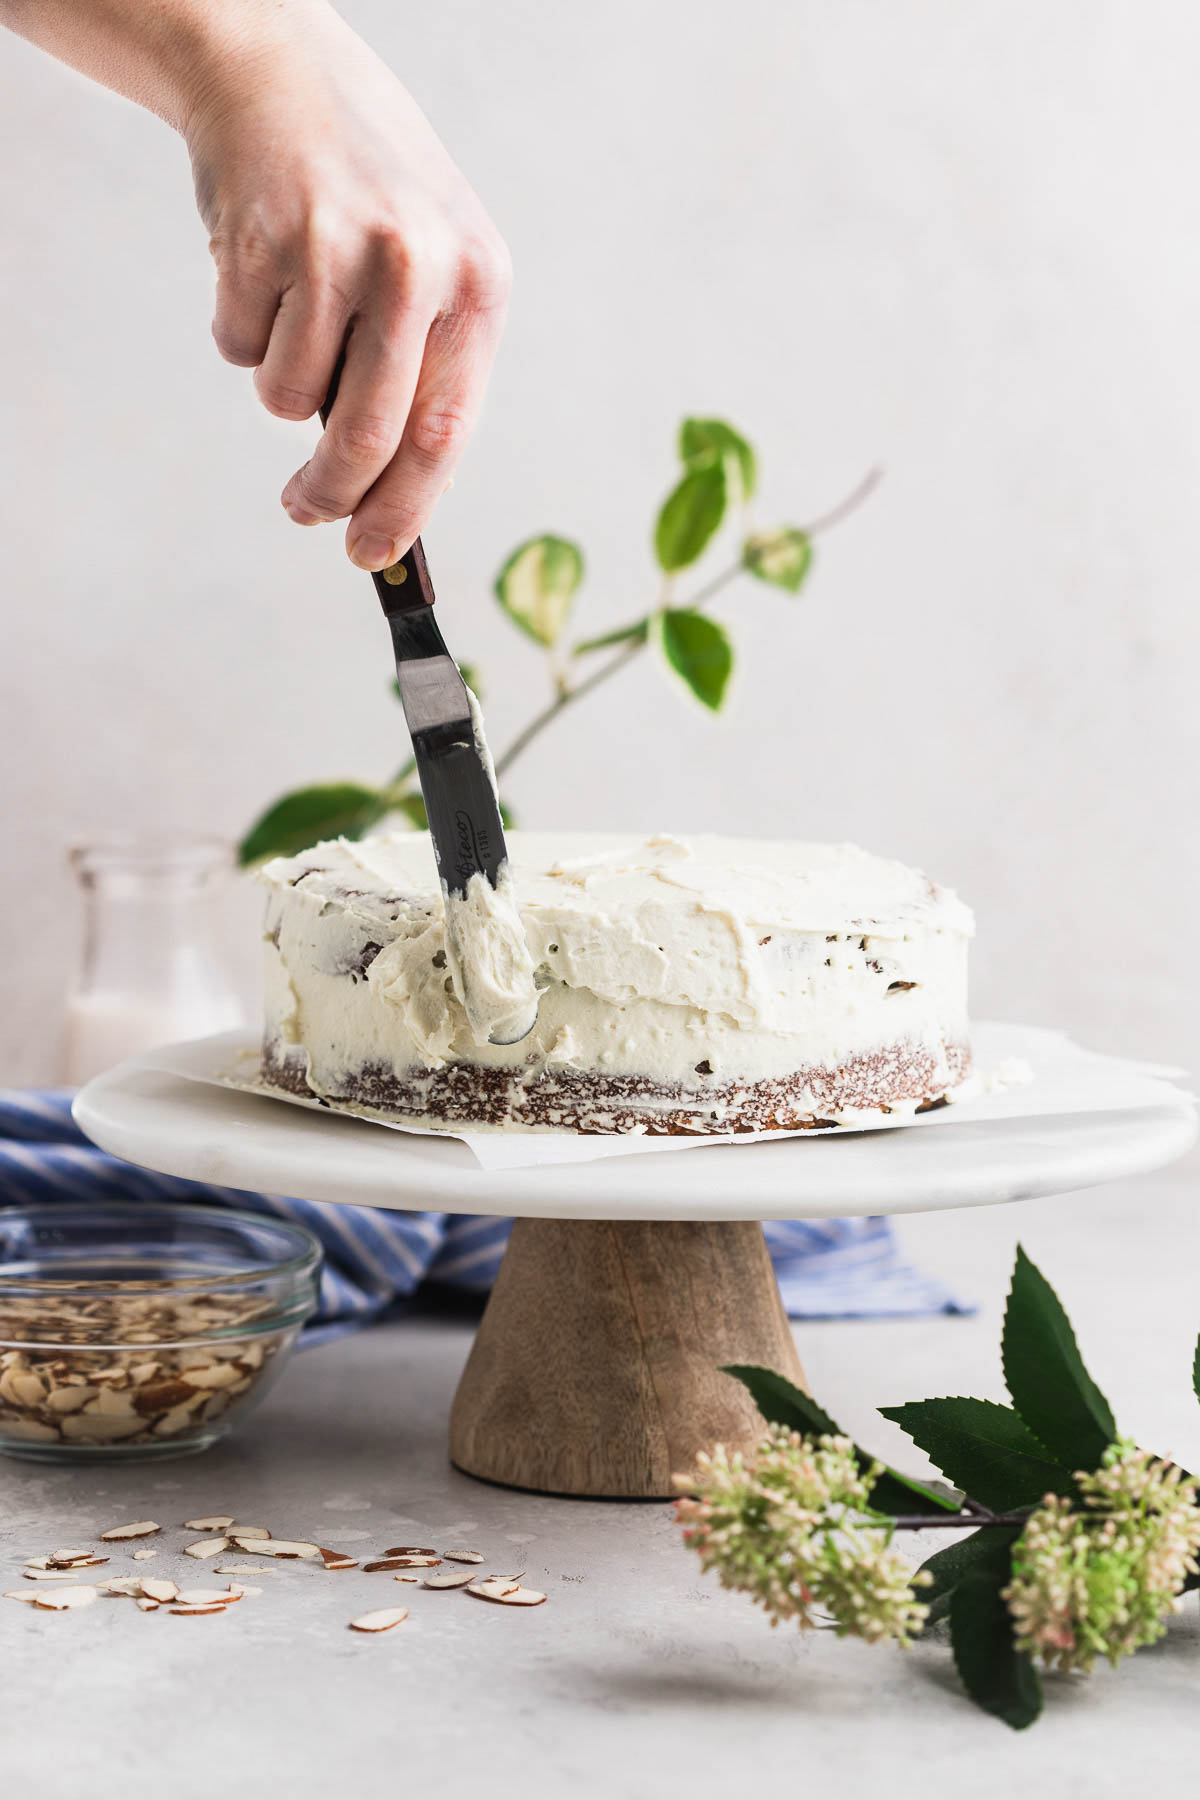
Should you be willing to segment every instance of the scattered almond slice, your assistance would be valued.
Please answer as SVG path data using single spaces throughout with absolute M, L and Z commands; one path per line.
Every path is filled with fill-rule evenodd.
M 399 1546 L 386 1549 L 382 1554 L 384 1558 L 408 1556 L 422 1556 L 438 1558 L 439 1554 L 436 1550 L 428 1547 L 408 1546 Z
M 231 1533 L 232 1538 L 236 1542 L 242 1539 L 261 1540 L 269 1539 L 271 1535 L 267 1529 L 259 1526 L 239 1526 L 236 1531 Z
M 128 1595 L 139 1596 L 142 1592 L 142 1578 L 135 1576 L 118 1576 L 99 1581 L 96 1585 L 100 1591 L 112 1593 L 118 1595 Z
M 166 1578 L 154 1578 L 142 1577 L 140 1583 L 142 1597 L 150 1599 L 157 1603 L 170 1603 L 179 1598 L 179 1589 L 175 1582 Z
M 442 1556 L 448 1560 L 466 1564 L 482 1564 L 485 1560 L 484 1555 L 478 1551 L 463 1549 L 454 1549 L 442 1552 Z
M 69 1558 L 65 1560 L 57 1556 L 50 1559 L 48 1566 L 51 1571 L 68 1571 L 92 1567 L 108 1565 L 110 1559 L 105 1556 L 96 1556 L 89 1554 L 85 1554 Z
M 203 1607 L 228 1604 L 241 1599 L 241 1589 L 231 1585 L 228 1589 L 197 1588 L 181 1590 L 175 1598 L 178 1605 L 189 1607 Z
M 547 1596 L 535 1590 L 522 1588 L 519 1583 L 511 1578 L 489 1578 L 483 1581 L 471 1583 L 467 1591 L 480 1598 L 504 1604 L 531 1606 L 543 1603 Z
M 174 1614 L 184 1616 L 201 1616 L 226 1613 L 227 1607 L 221 1603 L 217 1605 L 191 1606 L 172 1606 L 169 1610 Z
M 358 1567 L 358 1559 L 330 1549 L 321 1548 L 319 1553 L 326 1569 L 339 1570 L 354 1568 Z
M 427 1576 L 422 1584 L 425 1588 L 436 1589 L 456 1589 L 470 1584 L 474 1579 L 468 1570 Z M 413 1579 L 408 1577 L 398 1576 L 398 1580 Z
M 41 1556 L 34 1558 L 30 1558 L 26 1560 L 24 1567 L 27 1571 L 33 1569 L 39 1569 L 44 1570 L 49 1568 L 51 1560 L 49 1556 Z
M 100 1533 L 101 1540 L 107 1542 L 128 1540 L 157 1534 L 161 1529 L 158 1523 L 151 1521 L 142 1521 L 131 1524 L 117 1527 Z
M 244 1597 L 253 1597 L 261 1595 L 264 1590 L 257 1586 L 251 1585 L 239 1586 L 240 1595 Z
M 364 1572 L 392 1571 L 401 1569 L 439 1566 L 441 1559 L 435 1556 L 423 1556 L 391 1555 L 384 1558 L 363 1564 Z
M 214 1565 L 214 1571 L 225 1575 L 240 1576 L 244 1574 L 249 1575 L 258 1575 L 275 1572 L 270 1566 L 250 1563 L 222 1563 Z
M 517 1590 L 521 1580 L 517 1577 L 489 1577 L 473 1581 L 470 1585 L 469 1591 L 485 1598 L 498 1599 Z
M 224 1532 L 235 1523 L 234 1516 L 216 1515 L 209 1517 L 195 1518 L 184 1521 L 184 1528 L 190 1530 L 198 1530 L 204 1532 Z
M 136 1602 L 138 1609 L 144 1612 L 152 1612 L 160 1609 L 160 1603 L 153 1599 L 146 1597 L 137 1597 Z
M 150 1560 L 156 1557 L 158 1551 L 151 1549 L 142 1549 L 132 1552 L 132 1560 L 142 1561 L 146 1560 Z
M 23 1570 L 24 1577 L 28 1580 L 40 1582 L 51 1582 L 64 1583 L 71 1582 L 74 1578 L 74 1573 L 71 1569 L 63 1570 L 43 1569 L 30 1567 Z
M 398 1625 L 408 1617 L 409 1611 L 408 1607 L 399 1606 L 368 1612 L 351 1621 L 349 1628 L 360 1632 L 375 1633 L 386 1631 Z
M 316 1544 L 300 1541 L 266 1538 L 259 1540 L 251 1538 L 249 1546 L 242 1542 L 242 1534 L 234 1534 L 230 1540 L 222 1542 L 222 1548 L 230 1541 L 242 1549 L 250 1548 L 253 1555 L 275 1557 L 285 1560 L 320 1558 L 321 1550 Z
M 94 1556 L 94 1552 L 89 1549 L 59 1549 L 51 1552 L 45 1559 L 36 1559 L 42 1566 L 53 1567 L 69 1567 L 76 1563 L 86 1561 Z
M 35 1595 L 35 1604 L 41 1608 L 56 1610 L 65 1610 L 89 1605 L 97 1599 L 97 1588 L 93 1585 L 73 1585 Z
M 220 1553 L 230 1548 L 230 1541 L 227 1537 L 221 1536 L 198 1541 L 185 1547 L 184 1554 L 197 1559 L 204 1559 Z
M 11 1590 L 4 1593 L 2 1597 L 6 1599 L 15 1600 L 35 1604 L 38 1597 L 33 1591 L 21 1591 Z

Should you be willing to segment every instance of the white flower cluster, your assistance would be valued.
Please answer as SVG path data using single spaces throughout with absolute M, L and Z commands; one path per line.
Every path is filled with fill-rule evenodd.
M 1163 1635 L 1167 1617 L 1179 1607 L 1178 1595 L 1188 1575 L 1197 1571 L 1200 1548 L 1200 1507 L 1197 1503 L 1198 1483 L 1175 1465 L 1158 1460 L 1126 1441 L 1111 1447 L 1099 1472 L 1075 1477 L 1086 1511 L 1065 1497 L 1047 1496 L 1041 1508 L 1031 1515 L 1013 1554 L 1013 1579 L 1004 1595 L 1015 1624 L 1017 1648 L 1037 1657 L 1049 1668 L 1090 1673 L 1100 1656 L 1114 1663 Z
M 686 1544 L 699 1554 L 704 1570 L 715 1569 L 723 1586 L 748 1593 L 769 1614 L 772 1625 L 791 1618 L 804 1630 L 829 1621 L 841 1635 L 856 1635 L 871 1643 L 890 1638 L 905 1648 L 924 1623 L 928 1610 L 917 1602 L 913 1589 L 930 1579 L 915 1574 L 892 1544 L 892 1522 L 868 1506 L 879 1466 L 860 1471 L 851 1441 L 830 1435 L 814 1439 L 774 1426 L 750 1460 L 719 1447 L 710 1455 L 700 1455 L 695 1473 L 675 1480 L 686 1493 L 676 1509 Z

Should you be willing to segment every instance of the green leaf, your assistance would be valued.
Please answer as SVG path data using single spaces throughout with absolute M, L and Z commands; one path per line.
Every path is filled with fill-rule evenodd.
M 646 642 L 649 635 L 650 623 L 649 619 L 642 619 L 631 625 L 620 627 L 599 636 L 581 641 L 573 647 L 573 654 L 582 655 L 629 641 Z
M 414 791 L 395 798 L 394 809 L 405 815 L 415 830 L 428 830 L 428 817 L 423 797 L 419 791 Z
M 716 419 L 689 418 L 682 422 L 679 437 L 679 456 L 687 469 L 703 468 L 723 460 L 731 463 L 735 471 L 741 500 L 748 501 L 757 488 L 757 459 L 753 448 L 745 438 L 726 422 Z
M 295 855 L 317 842 L 341 836 L 358 839 L 377 823 L 386 810 L 385 796 L 375 789 L 349 782 L 319 785 L 297 790 L 279 799 L 261 815 L 238 845 L 238 861 L 244 866 L 269 857 Z
M 978 1705 L 1018 1731 L 1034 1724 L 1042 1709 L 1041 1681 L 1030 1657 L 1014 1648 L 1014 1627 L 1002 1591 L 1010 1576 L 990 1570 L 976 1570 L 965 1576 L 954 1589 L 950 1601 L 951 1638 L 955 1663 L 967 1692 Z
M 515 813 L 501 800 L 497 802 L 502 825 L 506 830 L 514 828 L 517 822 Z
M 1002 1335 L 1003 1374 L 1015 1408 L 1028 1427 L 1065 1466 L 1074 1471 L 1098 1469 L 1106 1450 L 1120 1435 L 1108 1404 L 1084 1367 L 1069 1320 L 1055 1292 L 1019 1245 Z
M 992 1402 L 964 1397 L 942 1397 L 879 1410 L 883 1416 L 899 1424 L 928 1455 L 945 1476 L 969 1496 L 995 1511 L 1037 1505 L 1047 1492 L 1071 1494 L 1075 1488 L 1069 1471 L 1059 1466 L 1014 1410 Z
M 684 680 L 698 699 L 713 711 L 720 710 L 733 665 L 733 648 L 724 628 L 704 615 L 691 609 L 666 609 L 659 616 L 660 641 L 667 661 Z
M 744 1384 L 765 1420 L 808 1435 L 849 1436 L 806 1392 L 773 1370 L 753 1365 L 726 1365 L 722 1370 Z M 923 1512 L 932 1507 L 948 1511 L 957 1511 L 958 1499 L 885 1467 L 872 1489 L 871 1504 L 875 1509 L 896 1516 Z M 859 1445 L 853 1446 L 860 1470 L 872 1466 L 877 1460 Z
M 760 580 L 796 595 L 811 569 L 813 558 L 812 541 L 804 531 L 797 528 L 784 527 L 771 532 L 755 534 L 747 537 L 743 544 L 743 566 Z
M 495 593 L 505 611 L 530 637 L 547 649 L 556 644 L 569 615 L 572 599 L 582 580 L 584 566 L 582 552 L 572 541 L 546 534 L 527 540 L 511 554 L 495 580 Z
M 727 506 L 728 488 L 726 463 L 721 460 L 686 473 L 664 503 L 655 526 L 654 545 L 659 565 L 668 574 L 693 564 L 701 556 L 722 523 Z
M 951 1596 L 962 1579 L 981 1566 L 1002 1569 L 1005 1582 L 1009 1578 L 1012 1547 L 1020 1537 L 1023 1526 L 983 1528 L 962 1538 L 928 1558 L 922 1566 L 922 1572 L 931 1578 L 929 1585 L 920 1589 L 919 1598 L 930 1611 L 923 1629 L 927 1630 L 941 1620 L 949 1610 Z
M 468 662 L 460 662 L 457 666 L 464 682 L 477 699 L 483 700 L 484 695 L 484 685 L 481 671 L 477 666 Z

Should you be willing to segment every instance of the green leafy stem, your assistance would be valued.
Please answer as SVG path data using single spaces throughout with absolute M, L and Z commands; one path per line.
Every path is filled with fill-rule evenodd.
M 1043 1708 L 1042 1682 L 1035 1660 L 1017 1644 L 1017 1628 L 1004 1598 L 1014 1574 L 1014 1556 L 1031 1516 L 1055 1495 L 1079 1521 L 1097 1520 L 1079 1486 L 1079 1471 L 1098 1470 L 1121 1436 L 1110 1407 L 1084 1365 L 1069 1319 L 1054 1290 L 1024 1251 L 1018 1248 L 1002 1333 L 1002 1363 L 1011 1406 L 963 1396 L 937 1397 L 879 1409 L 882 1416 L 900 1425 L 952 1486 L 918 1481 L 880 1463 L 859 1445 L 853 1445 L 859 1467 L 881 1470 L 871 1492 L 871 1508 L 890 1519 L 892 1530 L 963 1528 L 972 1534 L 933 1555 L 924 1564 L 921 1598 L 929 1607 L 926 1629 L 948 1617 L 954 1660 L 967 1692 L 977 1704 L 1017 1730 L 1033 1724 Z M 743 1383 L 767 1422 L 812 1438 L 847 1436 L 813 1398 L 773 1370 L 735 1364 L 724 1371 Z M 1193 1389 L 1200 1400 L 1200 1341 L 1191 1372 Z M 1179 1592 L 1200 1587 L 1194 1567 Z
M 837 506 L 804 525 L 756 529 L 750 511 L 758 485 L 758 458 L 749 441 L 724 420 L 689 417 L 678 435 L 679 477 L 657 514 L 652 541 L 662 583 L 657 605 L 642 616 L 612 630 L 565 645 L 564 638 L 585 573 L 583 550 L 571 540 L 549 533 L 530 538 L 514 549 L 497 575 L 494 592 L 505 615 L 548 656 L 552 695 L 496 759 L 497 776 L 504 778 L 527 749 L 563 713 L 620 672 L 648 648 L 657 647 L 667 667 L 703 706 L 716 713 L 724 705 L 735 660 L 730 632 L 706 610 L 736 579 L 746 575 L 796 596 L 812 572 L 815 540 L 854 512 L 876 487 L 882 472 L 873 468 Z M 418 829 L 428 823 L 412 758 L 380 787 L 345 780 L 300 788 L 275 801 L 254 823 L 238 847 L 243 865 L 271 856 L 296 854 L 323 837 L 361 837 L 388 816 L 398 814 Z M 703 559 L 732 512 L 737 516 L 740 541 L 737 556 L 684 600 L 676 594 L 677 577 Z M 463 664 L 463 676 L 478 694 L 482 684 L 477 669 Z

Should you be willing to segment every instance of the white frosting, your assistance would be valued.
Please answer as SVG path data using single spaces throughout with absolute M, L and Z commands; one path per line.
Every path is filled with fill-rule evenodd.
M 474 1020 L 452 971 L 442 898 L 428 837 L 412 833 L 329 843 L 269 865 L 267 1035 L 304 1048 L 312 1087 L 334 1093 L 366 1065 L 404 1073 L 462 1060 L 510 1070 L 517 1083 L 556 1067 L 643 1076 L 696 1089 L 705 1078 L 754 1080 L 831 1067 L 896 1044 L 926 1048 L 943 1064 L 946 1044 L 966 1043 L 966 947 L 973 928 L 968 908 L 918 872 L 854 848 L 754 840 L 512 832 L 508 851 L 520 912 L 503 942 L 482 908 L 469 927 L 483 997 Z M 522 926 L 541 995 L 537 1024 L 526 1041 L 506 1046 L 479 1042 L 514 1013 L 527 972 L 516 943 Z
M 462 1006 L 476 1045 L 515 1043 L 528 1035 L 536 1018 L 538 1004 L 534 963 L 529 952 L 509 863 L 501 864 L 495 888 L 481 872 L 471 876 L 463 896 L 443 891 L 446 954 L 456 997 Z

